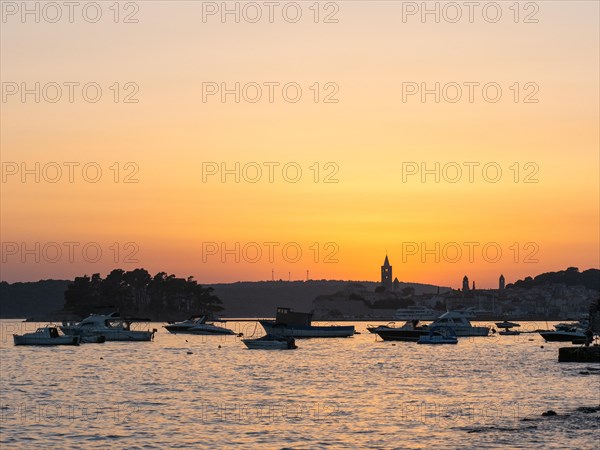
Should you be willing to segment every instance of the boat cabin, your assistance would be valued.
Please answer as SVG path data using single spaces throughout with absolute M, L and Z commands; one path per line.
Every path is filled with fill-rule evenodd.
M 310 326 L 312 321 L 312 314 L 310 313 L 294 312 L 289 308 L 277 307 L 276 322 L 278 324 L 309 326 Z
M 59 333 L 57 328 L 53 327 L 52 327 L 47 328 L 47 329 L 51 338 L 57 338 L 59 337 Z

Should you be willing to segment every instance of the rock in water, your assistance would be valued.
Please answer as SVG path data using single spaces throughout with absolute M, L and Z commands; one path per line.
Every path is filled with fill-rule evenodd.
M 590 347 L 564 347 L 559 349 L 559 353 L 558 362 L 600 362 L 600 346 L 594 346 Z

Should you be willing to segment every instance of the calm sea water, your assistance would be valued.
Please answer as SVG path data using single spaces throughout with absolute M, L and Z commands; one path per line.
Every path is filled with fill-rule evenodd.
M 154 342 L 87 344 L 77 347 L 14 347 L 11 333 L 31 331 L 37 325 L 2 320 L 0 440 L 1 448 L 221 448 L 468 448 L 598 448 L 600 414 L 577 411 L 580 406 L 597 406 L 600 402 L 600 364 L 557 363 L 559 343 L 546 343 L 536 334 L 460 339 L 458 345 L 426 346 L 409 343 L 377 342 L 374 335 L 366 333 L 366 323 L 354 323 L 361 334 L 352 338 L 298 340 L 299 349 L 292 351 L 248 351 L 237 337 L 171 335 L 158 324 L 145 324 L 145 328 L 158 328 Z M 260 336 L 263 330 L 252 323 L 228 323 L 230 329 Z M 552 409 L 560 414 L 556 417 L 541 417 L 542 412 Z M 547 324 L 532 324 L 530 328 L 544 328 Z

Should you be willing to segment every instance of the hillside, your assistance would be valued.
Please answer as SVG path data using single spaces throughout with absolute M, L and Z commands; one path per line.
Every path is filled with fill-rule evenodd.
M 44 316 L 63 309 L 64 301 L 64 293 L 71 281 L 67 280 L 42 280 L 35 282 L 21 282 L 10 284 L 6 282 L 0 282 L 0 318 L 26 318 L 32 316 Z
M 293 281 L 239 282 L 227 284 L 206 285 L 214 288 L 214 293 L 223 303 L 224 310 L 221 315 L 227 317 L 273 317 L 278 306 L 288 306 L 300 311 L 309 311 L 313 309 L 313 300 L 320 295 L 330 295 L 342 290 L 353 281 L 319 280 Z M 12 283 L 0 282 L 0 318 L 26 318 L 30 317 L 59 319 L 67 314 L 62 311 L 65 301 L 64 293 L 72 280 L 43 280 L 36 282 Z M 438 287 L 430 285 L 403 283 L 402 286 L 413 286 L 416 293 L 435 292 Z M 374 290 L 378 283 L 370 282 L 359 282 L 370 290 Z
M 552 284 L 564 284 L 567 286 L 583 286 L 589 289 L 600 291 L 600 270 L 596 269 L 590 269 L 580 272 L 578 268 L 574 267 L 570 267 L 564 271 L 550 272 L 545 273 L 532 277 L 527 277 L 523 280 L 519 280 L 512 284 L 507 285 L 507 288 L 515 287 L 520 288 L 530 288 L 543 285 Z
M 240 282 L 229 284 L 219 284 L 209 285 L 215 289 L 214 294 L 221 299 L 225 308 L 223 315 L 230 317 L 273 317 L 278 306 L 288 306 L 300 311 L 311 311 L 313 307 L 313 300 L 317 297 L 323 295 L 330 295 L 345 289 L 349 283 L 359 283 L 372 292 L 380 284 L 374 282 L 333 280 L 312 280 L 308 281 L 291 281 Z M 414 288 L 416 293 L 433 293 L 437 291 L 437 286 L 412 283 L 402 283 L 402 287 L 410 286 Z

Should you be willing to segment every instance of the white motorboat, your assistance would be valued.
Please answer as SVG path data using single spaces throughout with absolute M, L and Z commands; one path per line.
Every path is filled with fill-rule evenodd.
M 115 313 L 108 315 L 92 314 L 80 322 L 76 323 L 65 323 L 60 327 L 63 332 L 68 335 L 88 336 L 94 334 L 104 336 L 106 341 L 151 341 L 156 330 L 132 330 L 131 327 L 132 320 L 124 319 L 120 317 L 119 313 Z
M 217 326 L 212 323 L 207 323 L 207 316 L 194 316 L 184 321 L 172 323 L 164 326 L 168 331 L 175 334 L 180 333 L 203 335 L 231 335 L 236 334 L 232 330 L 222 327 Z
M 445 326 L 431 326 L 428 334 L 420 337 L 417 342 L 419 344 L 457 344 L 458 342 L 457 336 L 454 328 L 449 327 Z
M 59 332 L 58 328 L 54 327 L 45 327 L 43 328 L 39 328 L 34 332 L 21 335 L 14 334 L 13 337 L 14 341 L 14 345 L 79 345 L 81 340 L 81 336 L 67 336 Z
M 293 337 L 274 336 L 269 334 L 257 339 L 243 339 L 242 342 L 250 349 L 276 349 L 281 350 L 292 349 L 296 349 L 295 341 Z
M 427 328 L 439 326 L 448 327 L 453 329 L 458 337 L 477 336 L 489 336 L 490 327 L 484 326 L 473 326 L 462 311 L 449 311 L 442 315 Z
M 410 306 L 407 308 L 401 309 L 397 309 L 394 315 L 394 320 L 401 321 L 410 321 L 414 320 L 423 321 L 432 321 L 436 319 L 440 314 L 440 313 L 434 310 L 425 307 L 415 306 Z

